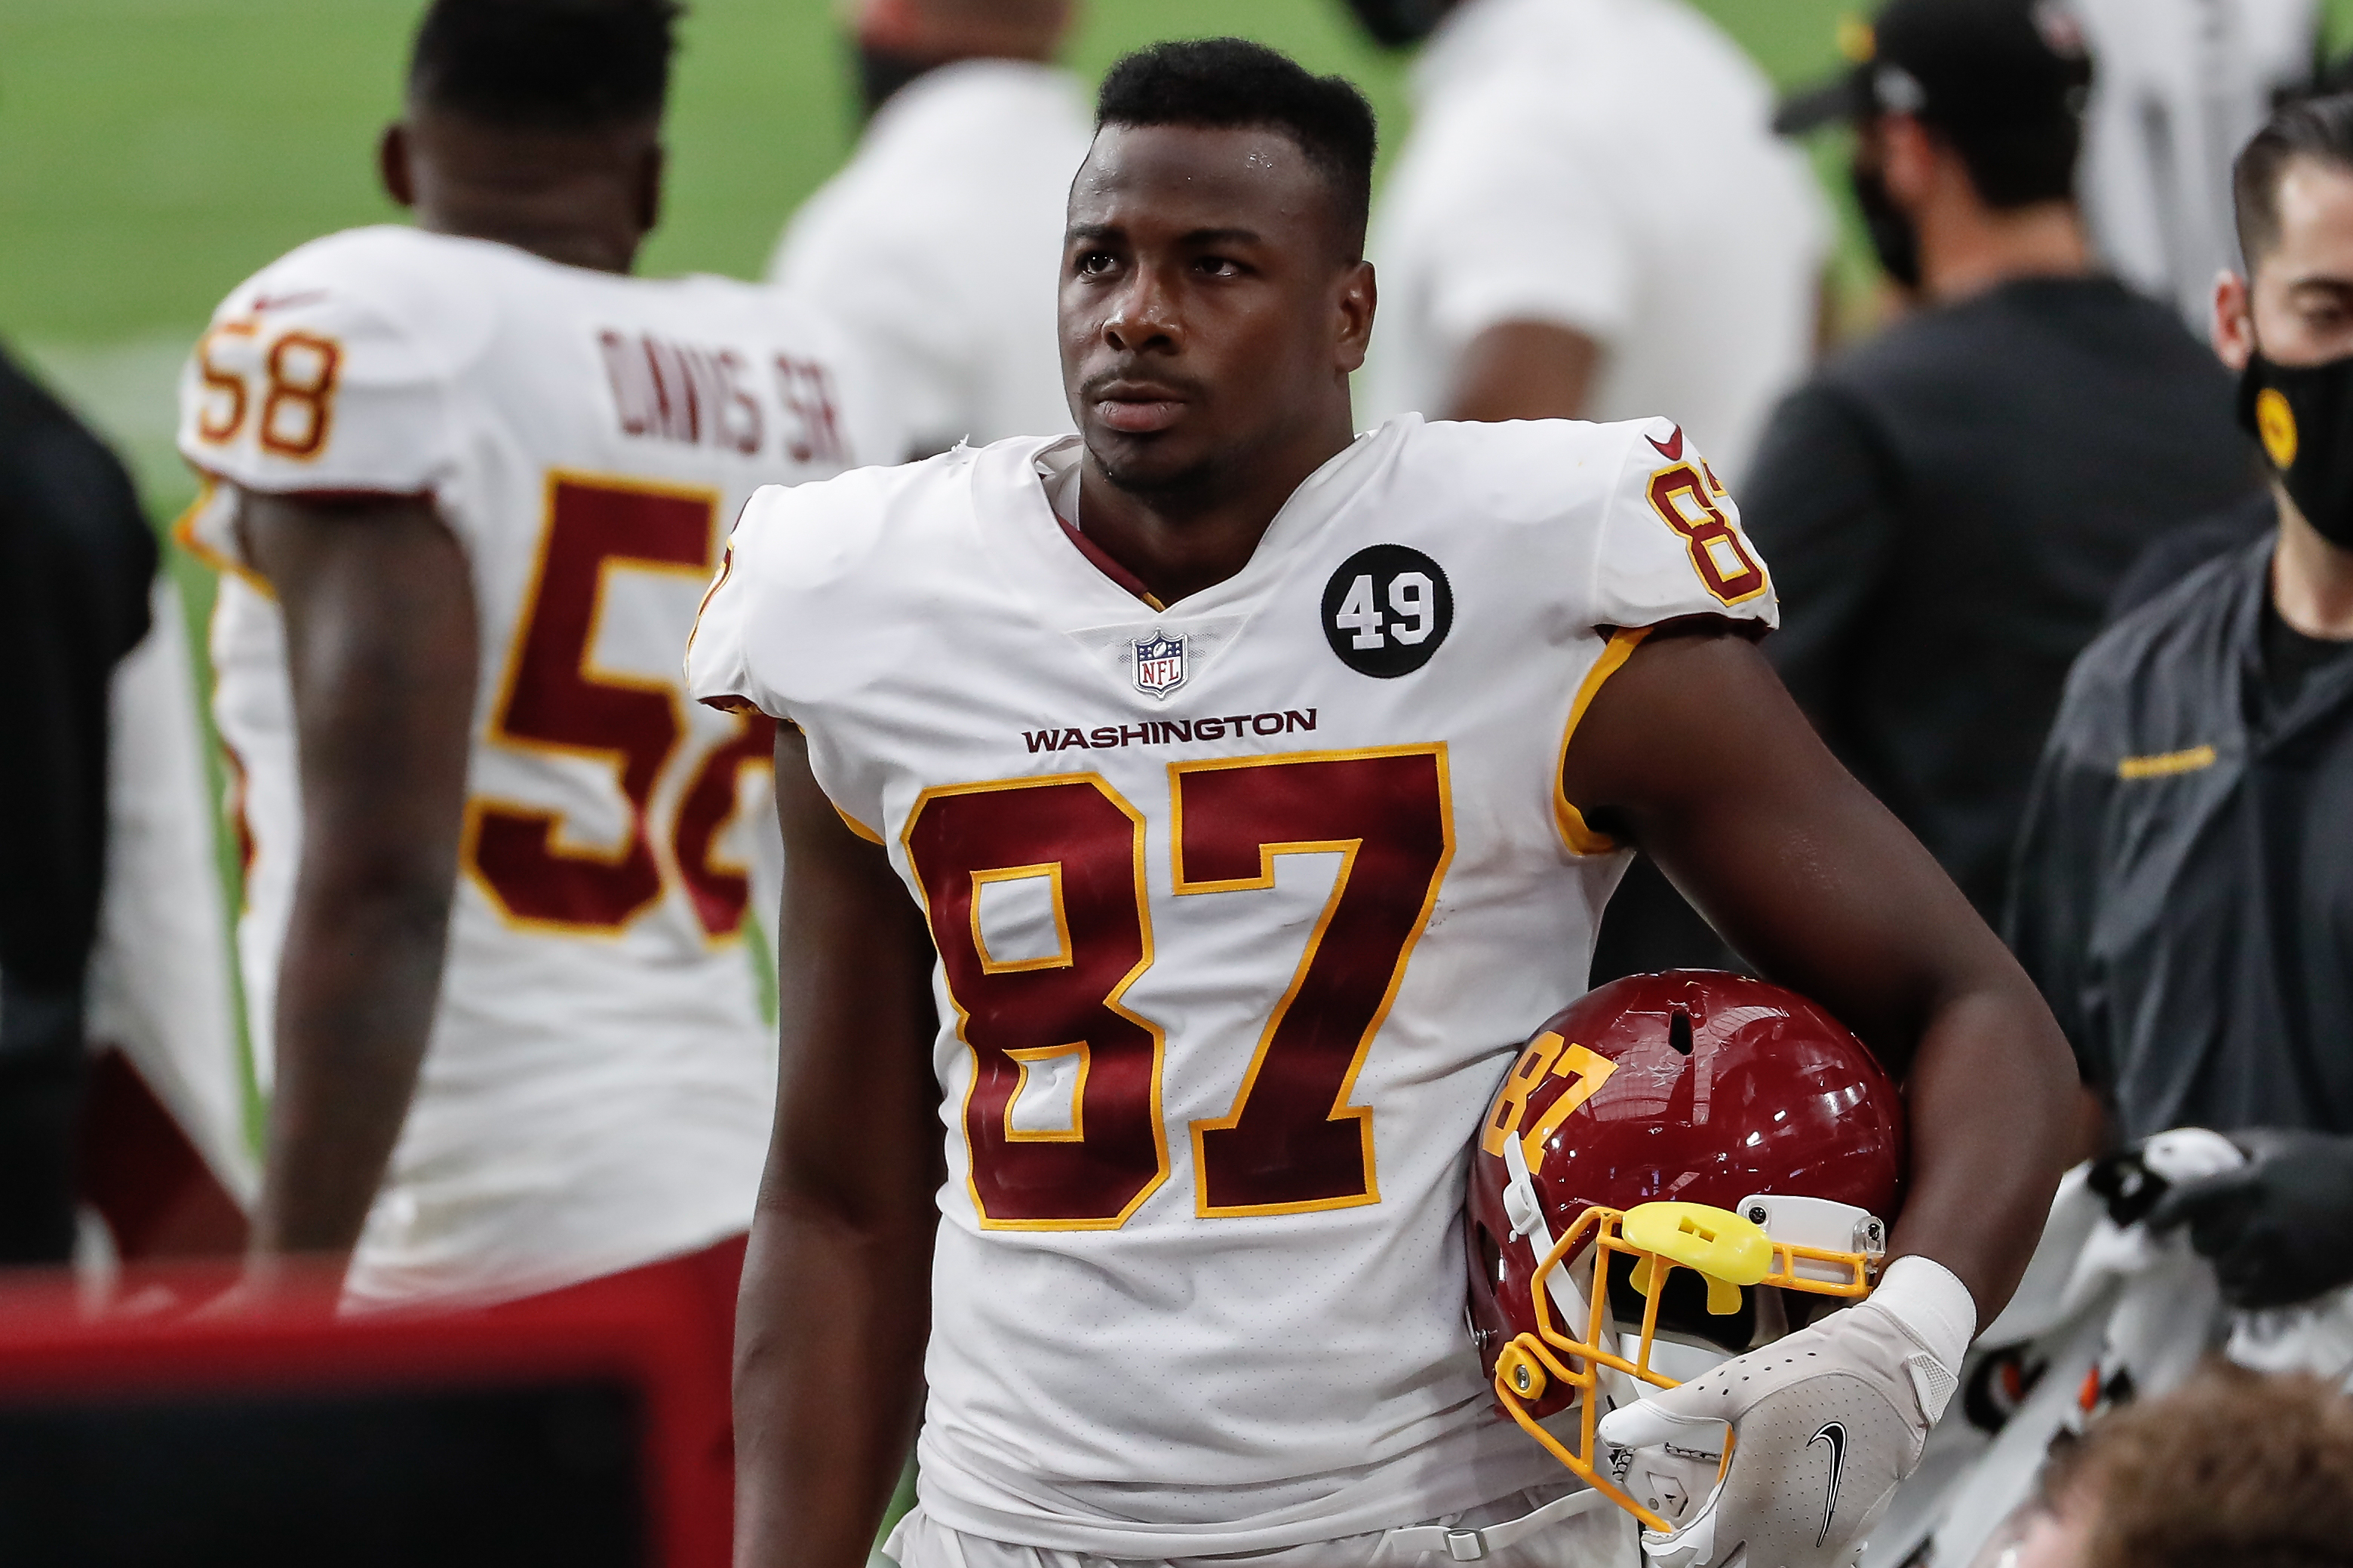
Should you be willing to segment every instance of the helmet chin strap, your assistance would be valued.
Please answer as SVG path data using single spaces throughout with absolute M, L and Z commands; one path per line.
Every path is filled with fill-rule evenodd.
M 1541 1204 L 1518 1137 L 1504 1140 L 1504 1157 L 1510 1179 L 1504 1194 L 1504 1209 L 1513 1226 L 1512 1241 L 1533 1235 L 1533 1254 L 1540 1260 L 1551 1254 L 1554 1241 L 1543 1215 Z M 1578 1325 L 1588 1321 L 1588 1304 L 1583 1293 L 1569 1277 L 1566 1261 L 1547 1271 L 1543 1283 L 1556 1308 L 1563 1313 L 1562 1321 Z

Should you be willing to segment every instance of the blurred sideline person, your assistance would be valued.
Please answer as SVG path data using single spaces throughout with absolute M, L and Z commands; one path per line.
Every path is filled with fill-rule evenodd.
M 1774 399 L 1804 374 L 1814 351 L 1830 226 L 1822 197 L 1803 156 L 1771 135 L 1771 89 L 1760 71 L 1714 23 L 1682 0 L 1350 0 L 1375 36 L 1395 43 L 1430 32 L 1414 72 L 1415 124 L 1386 187 L 1370 248 L 1381 282 L 1382 331 L 1367 368 L 1366 399 L 1373 422 L 1409 410 L 1434 419 L 1627 418 L 1665 414 L 1692 434 L 1726 483 L 1738 489 Z
M 185 533 L 225 569 L 213 638 L 218 728 L 237 763 L 250 847 L 240 942 L 255 1039 L 274 1045 L 275 1086 L 253 1245 L 257 1289 L 288 1254 L 347 1258 L 353 1304 L 522 1296 L 653 1264 L 712 1279 L 714 1368 L 758 1172 L 772 1076 L 752 968 L 740 942 L 757 861 L 775 874 L 765 812 L 769 727 L 684 704 L 676 665 L 729 519 L 757 485 L 832 474 L 898 440 L 874 429 L 837 336 L 778 292 L 711 279 L 639 282 L 626 276 L 659 205 L 662 116 L 677 9 L 669 0 L 435 0 L 417 33 L 403 116 L 382 139 L 382 178 L 419 226 L 354 229 L 300 247 L 230 294 L 183 374 L 180 448 L 210 481 Z
M 1736 493 L 1772 403 L 1807 372 L 1818 340 L 1830 220 L 1806 160 L 1771 134 L 1772 90 L 1760 71 L 1711 20 L 1681 0 L 1350 0 L 1374 37 L 1393 46 L 1430 37 L 1413 75 L 1416 119 L 1377 214 L 1371 251 L 1381 286 L 1382 323 L 1363 384 L 1373 421 L 1411 409 L 1434 419 L 1628 418 L 1664 413 L 1688 430 Z M 1593 983 L 1674 964 L 1738 967 L 1738 961 L 1644 856 L 1636 856 L 1614 897 L 1594 949 Z
M 1630 1568 L 1633 1529 L 1497 1413 L 1465 1324 L 1460 1213 L 1468 1149 L 1530 1028 L 1582 992 L 1594 924 L 1634 840 L 1681 872 L 1757 963 L 1848 1022 L 1906 1088 L 1915 1141 L 1877 1310 L 1839 1312 L 1681 1391 L 1613 1412 L 1628 1447 L 1675 1443 L 1686 1420 L 1739 1445 L 1711 1511 L 1716 1549 L 1685 1536 L 1657 1549 L 1716 1563 L 1788 1528 L 1764 1516 L 1793 1490 L 1806 1499 L 1805 1543 L 1778 1568 L 1843 1562 L 1942 1405 L 1973 1324 L 2010 1295 L 2057 1180 L 2068 1065 L 2026 978 L 1920 847 L 1834 763 L 1750 642 L 1774 620 L 1773 587 L 1694 441 L 1670 421 L 1428 423 L 1409 413 L 1360 436 L 1349 395 L 1376 315 L 1363 247 L 1377 126 L 1360 94 L 1254 43 L 1160 44 L 1113 68 L 1070 208 L 1059 339 L 1082 435 L 1016 440 L 760 496 L 746 509 L 688 656 L 698 700 L 776 715 L 786 889 L 779 1118 L 744 1279 L 737 1378 L 743 1564 L 862 1564 L 919 1414 L 920 1500 L 885 1549 L 904 1568 L 1060 1568 L 1248 1555 L 1263 1568 L 1459 1559 L 1472 1546 L 1503 1568 Z
M 1873 55 L 1832 84 L 1790 101 L 1779 121 L 1790 132 L 1843 118 L 1858 128 L 1853 185 L 1883 268 L 1920 300 L 1918 310 L 1829 363 L 1777 409 L 1744 497 L 1744 516 L 1774 568 L 1787 612 L 1766 652 L 1841 759 L 1914 830 L 1988 919 L 1999 919 L 2018 817 L 2070 661 L 2098 628 L 2108 595 L 2143 545 L 2164 530 L 2226 505 L 2253 483 L 2244 440 L 2232 426 L 2229 382 L 2168 310 L 2094 270 L 2072 193 L 2088 63 L 2064 12 L 2034 0 L 1894 0 L 1876 19 Z
M 2342 1390 L 2309 1374 L 2266 1375 L 2215 1363 L 2170 1394 L 2118 1410 L 2099 1421 L 2078 1445 L 2054 1459 L 2043 1486 L 2046 1500 L 1977 1560 L 1989 1568 L 2340 1568 L 2353 1558 L 2353 1404 Z
M 852 159 L 793 218 L 769 266 L 769 279 L 828 310 L 855 338 L 909 431 L 913 455 L 929 456 L 967 438 L 978 445 L 1014 435 L 1059 433 L 1072 427 L 1053 343 L 1053 289 L 1069 184 L 1087 150 L 1092 132 L 1082 86 L 1052 62 L 1075 21 L 1076 0 L 862 0 L 854 19 L 869 123 Z
M 87 1066 L 84 998 L 107 870 L 110 687 L 118 665 L 147 635 L 158 550 L 125 470 L 109 449 L 14 362 L 0 354 L 0 731 L 9 738 L 0 773 L 0 1266 L 65 1263 L 73 1253 L 76 1231 L 76 1167 Z
M 2202 336 L 2211 323 L 2213 279 L 2239 260 L 2228 199 L 2230 160 L 2287 95 L 2308 89 L 2320 56 L 2320 8 L 2315 0 L 2071 0 L 2096 69 L 2086 113 L 2080 186 L 2085 220 L 2096 252 L 2123 280 L 2175 308 L 2191 332 Z
M 2274 530 L 2199 569 L 2115 625 L 2077 661 L 2041 766 L 2021 837 L 2010 940 L 2071 1037 L 2084 1084 L 2120 1142 L 2191 1122 L 2232 1135 L 2250 1157 L 2244 1167 L 2168 1195 L 2165 1212 L 2216 1265 L 2226 1297 L 2238 1306 L 2279 1305 L 2353 1280 L 2353 933 L 2344 915 L 2353 894 L 2353 96 L 2330 96 L 2283 109 L 2239 156 L 2232 185 L 2247 274 L 2226 273 L 2215 288 L 2215 342 L 2224 363 L 2242 374 L 2240 410 L 2273 468 Z

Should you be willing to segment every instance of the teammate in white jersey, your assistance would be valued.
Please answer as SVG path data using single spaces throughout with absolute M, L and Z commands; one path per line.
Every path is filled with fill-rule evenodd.
M 772 1079 L 754 968 L 740 941 L 768 808 L 769 727 L 686 703 L 675 666 L 726 528 L 756 486 L 833 475 L 897 440 L 872 417 L 830 331 L 777 293 L 714 279 L 639 282 L 624 275 L 655 216 L 673 6 L 666 0 L 438 0 L 419 30 L 405 117 L 384 139 L 384 177 L 421 226 L 358 229 L 301 246 L 230 294 L 185 373 L 180 447 L 212 481 L 187 535 L 226 565 L 214 635 L 219 730 L 237 762 L 250 842 L 240 946 L 255 1040 L 274 1047 L 275 1090 L 254 1246 L 263 1254 L 351 1254 L 347 1292 L 361 1301 L 533 1293 L 711 1248 L 717 1268 L 750 1218 Z
M 2010 1292 L 2054 1184 L 2071 1072 L 2052 1022 L 2024 977 L 1920 847 L 1835 766 L 1751 645 L 1774 619 L 1771 584 L 1704 458 L 1673 423 L 1432 425 L 1409 416 L 1354 437 L 1347 384 L 1371 335 L 1375 281 L 1361 255 L 1375 127 L 1360 97 L 1254 44 L 1162 44 L 1113 70 L 1070 211 L 1060 321 L 1078 437 L 1020 439 L 755 499 L 689 650 L 690 688 L 706 702 L 776 715 L 786 867 L 780 1115 L 747 1266 L 738 1339 L 739 1563 L 848 1568 L 863 1558 L 927 1386 L 919 1503 L 888 1548 L 906 1568 L 1044 1568 L 1259 1553 L 1284 1566 L 1403 1561 L 1430 1538 L 1384 1535 L 1420 1521 L 1516 1516 L 1560 1468 L 1495 1415 L 1465 1327 L 1457 1225 L 1467 1144 L 1518 1042 L 1582 987 L 1594 923 L 1634 839 L 1654 852 L 1763 969 L 1823 1000 L 1908 1081 L 1917 1138 L 1908 1203 L 1893 1237 L 1961 1318 L 1991 1313 Z M 1628 1560 L 1631 1527 L 1604 1509 L 1502 1555 L 1547 1564 Z M 1743 1450 L 1764 1474 L 1786 1438 L 1767 1426 Z M 1872 1452 L 1855 1471 L 1900 1474 L 1905 1457 Z M 1736 1550 L 1739 1510 L 1723 1509 L 1715 1539 Z

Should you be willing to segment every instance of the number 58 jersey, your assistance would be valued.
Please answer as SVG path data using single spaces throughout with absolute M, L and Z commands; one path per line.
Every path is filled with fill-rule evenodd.
M 689 686 L 705 702 L 754 708 L 801 728 L 818 784 L 857 830 L 879 842 L 926 914 L 938 953 L 936 1064 L 947 1142 L 920 1472 L 925 1508 L 945 1525 L 987 1538 L 1122 1559 L 1261 1552 L 1433 1518 L 1556 1476 L 1546 1455 L 1494 1418 L 1466 1334 L 1456 1228 L 1467 1140 L 1525 1033 L 1583 989 L 1597 917 L 1626 859 L 1559 793 L 1563 749 L 1583 706 L 1651 626 L 1692 615 L 1768 626 L 1774 595 L 1721 488 L 1673 425 L 1430 425 L 1409 415 L 1356 440 L 1297 490 L 1238 575 L 1162 610 L 1137 595 L 1070 523 L 1078 439 L 1014 441 L 757 498 L 745 511 L 689 654 Z
M 239 948 L 254 1043 L 266 1075 L 279 965 L 303 840 L 283 626 L 271 589 L 242 558 L 236 521 L 241 495 L 427 495 L 464 550 L 480 631 L 464 827 L 438 1009 L 409 1117 L 349 1277 L 354 1296 L 378 1298 L 547 1289 L 709 1243 L 748 1224 L 774 1089 L 754 970 L 739 940 L 754 869 L 775 876 L 768 727 L 685 702 L 677 665 L 727 525 L 754 490 L 899 455 L 828 327 L 777 292 L 709 278 L 654 282 L 562 266 L 503 245 L 385 226 L 340 234 L 298 248 L 237 289 L 218 310 L 183 375 L 180 449 L 212 481 L 182 536 L 225 568 L 213 632 L 218 729 L 237 767 L 248 858 Z

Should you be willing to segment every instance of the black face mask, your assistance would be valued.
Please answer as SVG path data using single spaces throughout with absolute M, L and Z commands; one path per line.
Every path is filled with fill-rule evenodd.
M 1389 47 L 1404 47 L 1423 40 L 1435 29 L 1447 8 L 1447 0 L 1347 0 L 1351 9 L 1377 43 Z
M 944 62 L 939 58 L 872 46 L 860 41 L 854 45 L 863 118 L 871 119 L 891 97 Z
M 1908 217 L 1896 206 L 1879 171 L 1858 163 L 1851 167 L 1851 182 L 1868 237 L 1881 266 L 1891 279 L 1907 290 L 1917 290 L 1921 282 L 1921 268 L 1916 232 Z
M 2353 355 L 2303 368 L 2282 366 L 2254 353 L 2241 380 L 2238 407 L 2240 423 L 2256 440 L 2302 514 L 2324 538 L 2341 547 L 2353 550 Z

